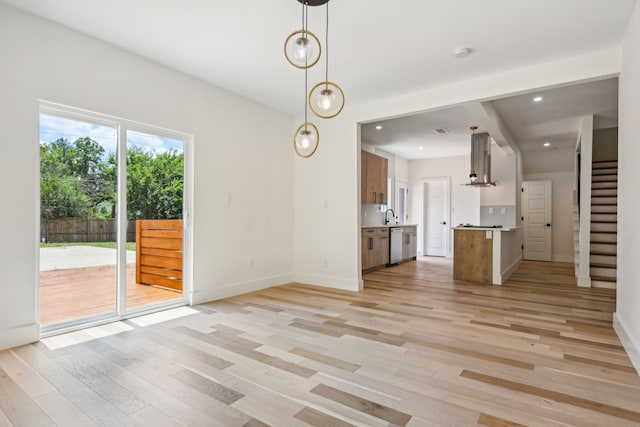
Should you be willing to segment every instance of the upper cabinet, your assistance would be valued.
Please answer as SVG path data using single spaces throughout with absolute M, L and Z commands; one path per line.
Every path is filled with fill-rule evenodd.
M 361 155 L 361 196 L 362 204 L 388 204 L 387 186 L 388 170 L 388 160 L 384 158 L 362 150 Z

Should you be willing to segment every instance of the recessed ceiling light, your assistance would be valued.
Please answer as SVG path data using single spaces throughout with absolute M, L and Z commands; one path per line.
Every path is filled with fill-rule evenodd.
M 541 102 L 543 99 L 543 97 L 541 96 L 537 96 L 533 98 L 533 102 Z
M 546 142 L 542 145 L 545 147 L 550 147 L 551 145 L 551 143 L 550 142 Z
M 420 146 L 419 149 L 421 150 L 425 147 Z
M 381 130 L 383 127 L 380 125 L 378 125 L 374 128 L 377 130 Z

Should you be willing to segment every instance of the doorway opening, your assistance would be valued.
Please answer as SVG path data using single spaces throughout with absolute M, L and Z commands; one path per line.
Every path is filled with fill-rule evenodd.
M 184 219 L 190 202 L 185 162 L 191 138 L 187 135 L 64 107 L 42 103 L 39 117 L 40 163 L 39 321 L 42 333 L 120 319 L 143 312 L 150 312 L 185 304 L 189 273 L 183 270 L 184 258 L 190 255 Z

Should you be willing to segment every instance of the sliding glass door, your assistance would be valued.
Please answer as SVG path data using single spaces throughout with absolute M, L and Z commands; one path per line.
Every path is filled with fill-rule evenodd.
M 183 222 L 184 178 L 184 141 L 139 131 L 126 130 L 127 169 L 126 194 L 127 217 L 130 224 L 134 224 L 135 234 L 127 237 L 128 247 L 135 243 L 135 254 L 128 250 L 133 262 L 127 261 L 126 288 L 127 295 L 126 304 L 127 309 L 179 298 L 183 292 L 183 272 L 184 226 Z
M 40 291 L 39 317 L 43 331 L 110 319 L 118 319 L 137 312 L 153 310 L 185 303 L 185 276 L 183 259 L 185 254 L 184 223 L 185 201 L 185 149 L 188 138 L 181 134 L 98 115 L 42 104 L 40 118 Z

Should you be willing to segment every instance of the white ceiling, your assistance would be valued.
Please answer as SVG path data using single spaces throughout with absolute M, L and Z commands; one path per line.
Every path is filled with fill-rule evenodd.
M 347 107 L 464 79 L 619 46 L 636 0 L 457 0 L 453 1 L 431 0 L 331 0 L 330 5 L 330 61 L 329 78 L 344 89 Z M 246 1 L 227 0 L 0 0 L 5 3 L 59 23 L 287 113 L 301 113 L 303 98 L 304 73 L 290 65 L 284 58 L 283 45 L 287 35 L 301 27 L 301 5 L 295 0 Z M 324 7 L 311 7 L 309 28 L 324 40 Z M 316 66 L 309 71 L 309 84 L 324 80 L 324 66 Z M 468 46 L 473 54 L 463 59 L 454 58 L 452 49 Z M 517 116 L 508 125 L 515 135 L 528 126 L 521 126 Z M 495 103 L 502 113 L 511 111 L 505 101 Z M 453 120 L 463 113 L 456 108 L 449 111 Z M 455 146 L 451 135 L 446 142 Z
M 604 80 L 535 92 L 483 102 L 492 104 L 522 151 L 534 151 L 574 147 L 577 141 L 582 117 L 594 114 L 594 127 L 601 128 L 617 126 L 618 107 L 618 78 Z M 480 119 L 474 116 L 474 109 L 463 105 L 456 107 L 367 123 L 362 125 L 361 133 L 363 142 L 407 159 L 434 158 L 468 154 L 470 149 L 470 126 L 479 126 L 478 131 L 488 131 L 482 127 Z M 450 132 L 444 135 L 435 133 L 434 129 L 445 128 Z M 533 97 L 543 97 L 541 102 L 534 102 Z M 545 142 L 549 143 L 550 147 L 543 147 Z M 375 128 L 382 125 L 382 129 Z

